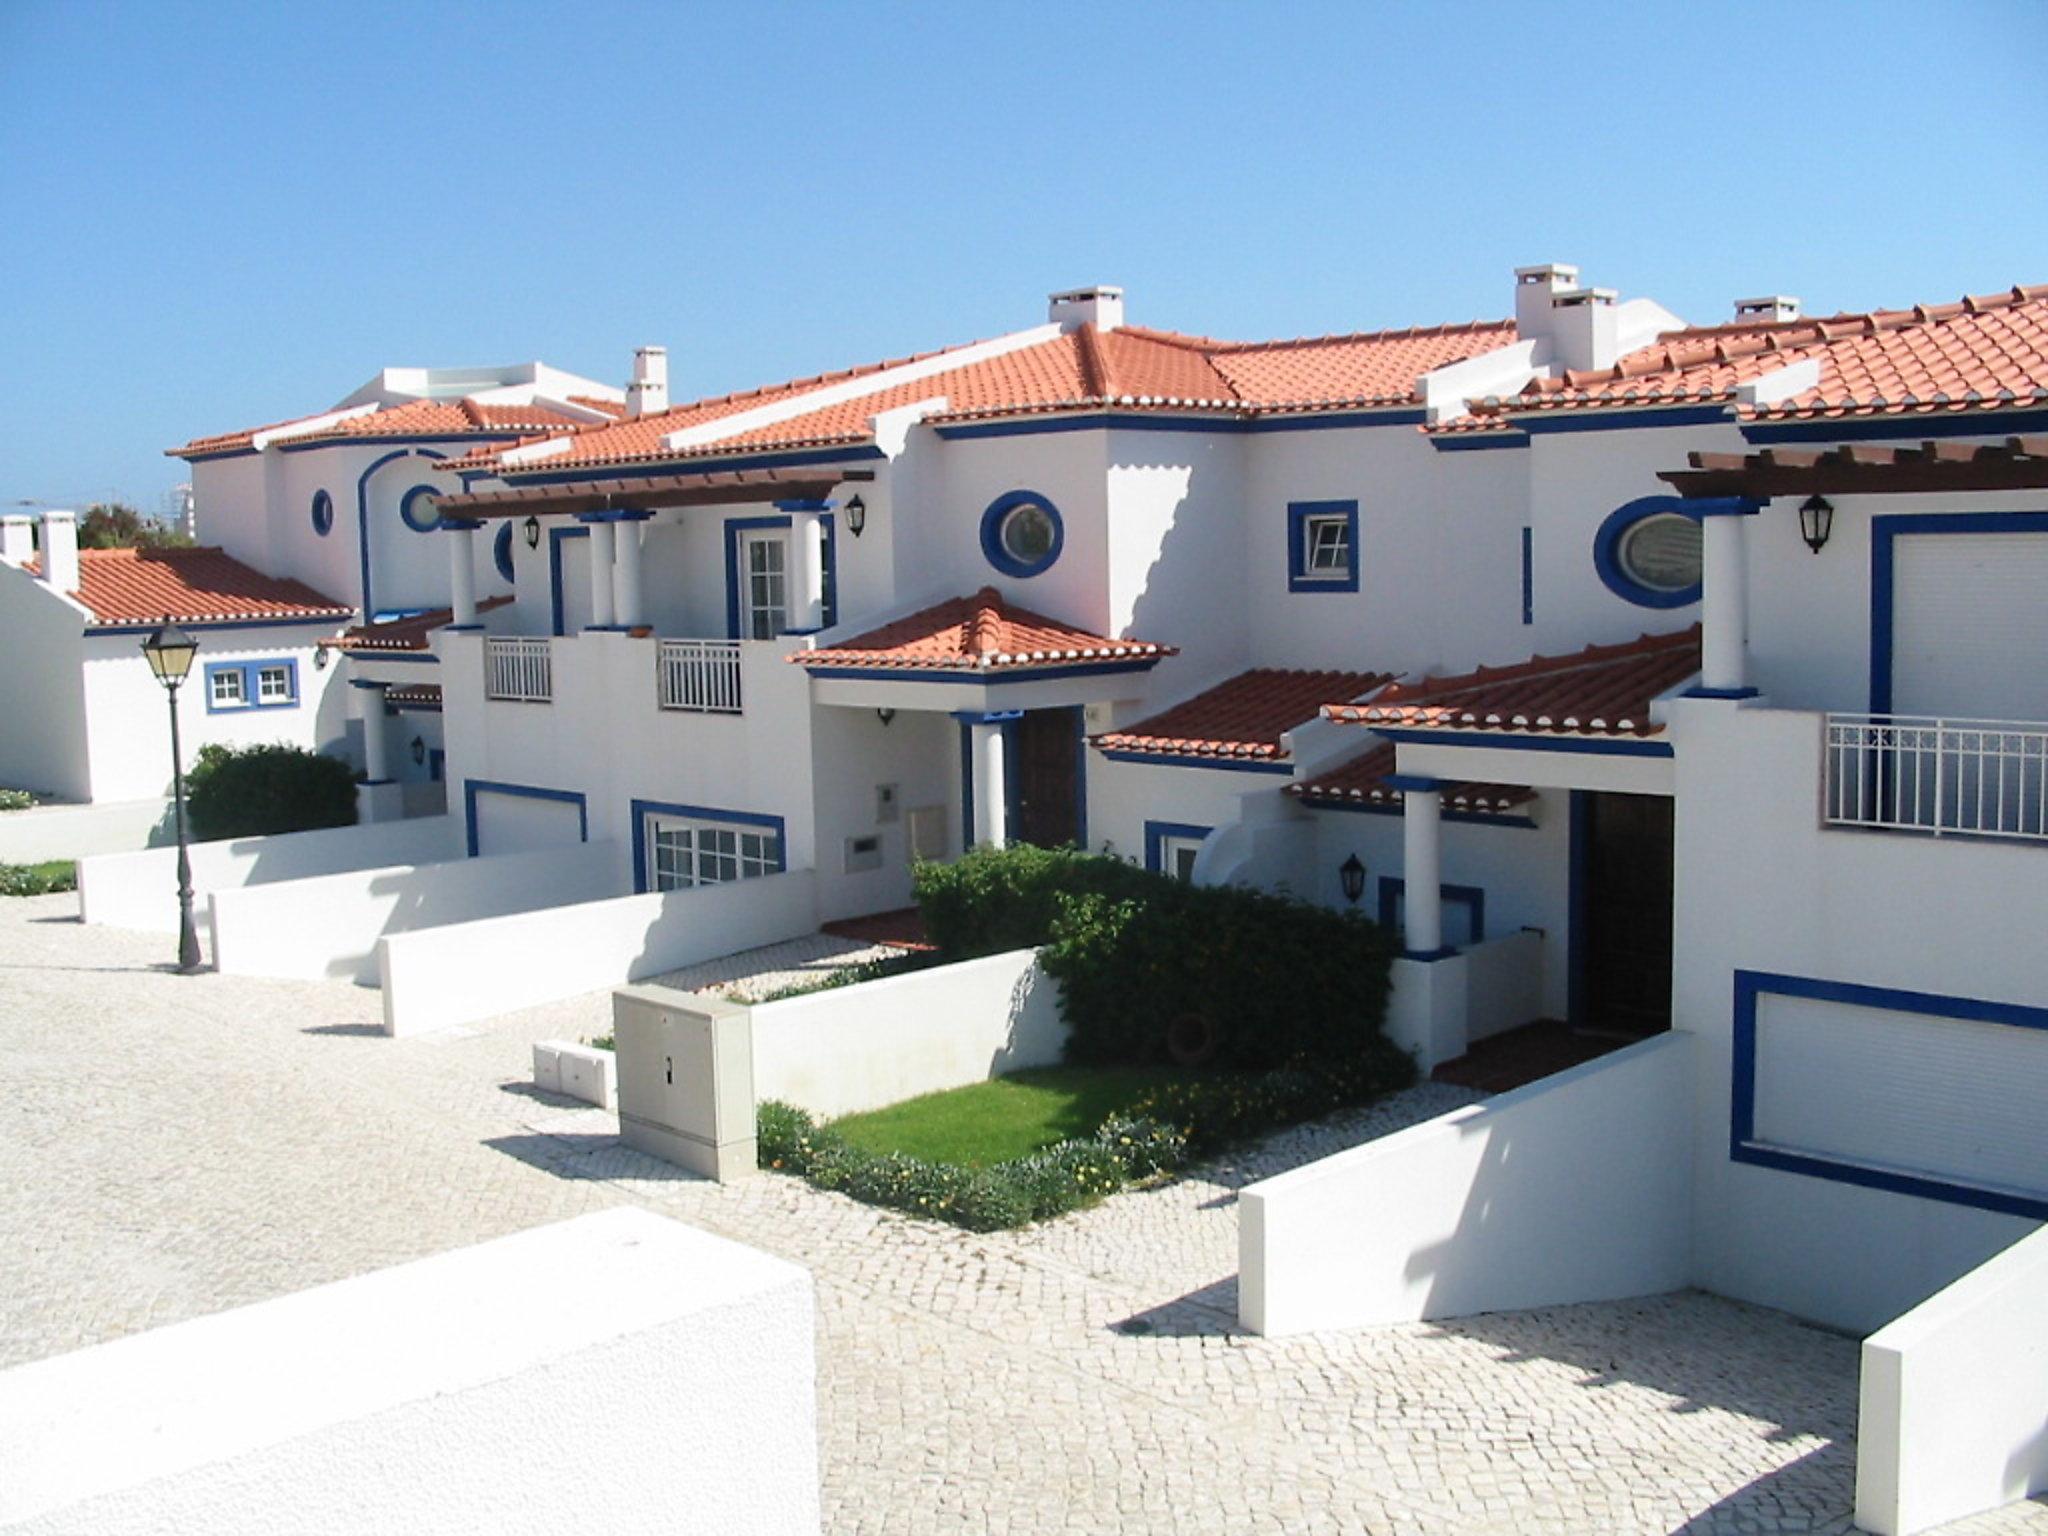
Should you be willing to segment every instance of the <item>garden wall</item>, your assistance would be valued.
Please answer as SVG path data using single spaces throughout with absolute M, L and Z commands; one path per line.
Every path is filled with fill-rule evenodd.
M 103 804 L 38 806 L 27 810 L 0 813 L 0 863 L 25 864 L 119 852 L 142 851 L 171 838 L 169 799 L 160 798 Z
M 307 1536 L 416 1531 L 483 1536 L 518 1530 L 648 1532 L 687 1526 L 728 1536 L 815 1536 L 820 1522 L 811 1280 L 801 1268 L 643 1210 L 620 1207 L 0 1373 L 0 1528 L 29 1536 L 149 1536 L 172 1531 L 289 1531 Z
M 785 1100 L 824 1117 L 888 1105 L 914 1096 L 984 1081 L 996 1075 L 1059 1063 L 1067 1032 L 1060 1018 L 1060 988 L 1039 969 L 1035 951 L 1026 949 L 753 1007 L 754 1090 L 760 1098 Z

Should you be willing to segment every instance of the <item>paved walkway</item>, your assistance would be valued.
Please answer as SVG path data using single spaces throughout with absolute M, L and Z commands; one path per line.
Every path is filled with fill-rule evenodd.
M 1281 1136 L 1251 1157 L 1018 1234 L 972 1236 L 883 1213 L 775 1176 L 721 1189 L 622 1150 L 609 1117 L 524 1087 L 531 1040 L 603 1028 L 602 999 L 582 999 L 439 1035 L 393 1042 L 376 1031 L 374 994 L 344 985 L 163 974 L 164 938 L 80 928 L 65 897 L 0 902 L 0 1366 L 15 1363 L 629 1200 L 805 1263 L 817 1278 L 826 1529 L 836 1533 L 1069 1532 L 1618 1533 L 1847 1531 L 1857 1350 L 1844 1338 L 1699 1294 L 1269 1342 L 1234 1332 L 1235 1190 L 1249 1179 L 1467 1101 L 1470 1091 L 1428 1084 L 1366 1113 Z M 1973 1534 L 2048 1530 L 2048 1509 L 2030 1504 L 1956 1527 Z

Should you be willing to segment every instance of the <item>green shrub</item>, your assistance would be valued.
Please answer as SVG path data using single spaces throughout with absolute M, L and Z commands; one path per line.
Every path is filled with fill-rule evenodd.
M 38 803 L 35 796 L 26 790 L 0 788 L 0 812 L 30 809 Z
M 1189 1137 L 1174 1126 L 1148 1116 L 1120 1112 L 1107 1118 L 1096 1132 L 1095 1139 L 1111 1156 L 1117 1159 L 1130 1178 L 1141 1179 L 1172 1171 L 1183 1165 L 1188 1153 Z
M 1166 1082 L 1143 1094 L 1128 1107 L 1128 1114 L 1180 1135 L 1186 1154 L 1206 1154 L 1287 1126 L 1322 1117 L 1338 1109 L 1361 1105 L 1412 1084 L 1417 1073 L 1413 1058 L 1382 1037 L 1374 1036 L 1354 1055 L 1325 1068 L 1287 1067 L 1260 1073 L 1240 1073 Z
M 270 743 L 231 749 L 213 743 L 201 748 L 194 768 L 187 775 L 188 813 L 194 835 L 205 840 L 266 835 L 351 825 L 356 821 L 355 771 L 340 759 L 286 744 Z
M 765 1004 L 885 978 L 926 968 L 941 962 L 941 957 L 934 952 L 910 951 L 837 968 L 816 977 L 793 983 L 750 998 L 734 998 L 757 1004 Z M 728 988 L 725 994 L 732 998 L 738 989 Z
M 28 865 L 14 865 L 0 864 L 0 897 L 32 896 L 76 890 L 76 865 L 68 859 Z
M 949 962 L 1042 945 L 1051 933 L 1059 898 L 1064 894 L 1142 895 L 1165 880 L 1110 857 L 1087 854 L 1071 848 L 1047 849 L 1021 844 L 999 849 L 978 846 L 950 864 L 919 863 L 914 870 L 913 886 L 928 938 Z

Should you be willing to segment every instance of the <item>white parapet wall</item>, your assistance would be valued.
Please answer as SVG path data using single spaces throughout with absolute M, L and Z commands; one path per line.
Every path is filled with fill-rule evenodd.
M 1856 1524 L 1878 1536 L 1906 1536 L 2048 1490 L 2048 1250 L 2048 1229 L 2038 1229 L 1872 1335 L 1863 1343 L 1857 1435 Z
M 749 948 L 784 941 L 816 930 L 814 875 L 806 869 L 719 885 L 551 906 L 541 910 L 435 928 L 427 933 L 392 933 L 378 944 L 386 1032 L 395 1036 L 420 1033 L 642 979 Z
M 379 982 L 378 945 L 388 935 L 426 930 L 605 897 L 618 889 L 620 855 L 614 844 L 590 843 L 491 857 L 370 869 L 214 892 L 209 901 L 212 961 L 222 973 L 317 979 L 349 979 L 368 986 Z
M 1467 1044 L 1535 1021 L 1543 1017 L 1543 934 L 1534 929 L 1523 929 L 1470 946 L 1463 951 L 1466 963 Z
M 291 1531 L 297 1536 L 350 1536 L 417 1531 L 452 1536 L 578 1531 L 645 1533 L 699 1530 L 727 1536 L 814 1536 L 820 1526 L 811 1279 L 794 1265 L 637 1208 L 618 1208 L 0 1372 L 0 1528 L 16 1536 L 155 1536 L 167 1532 Z
M 84 805 L 62 804 L 39 806 L 22 811 L 0 813 L 0 863 L 20 864 L 145 850 L 172 838 L 169 799 L 152 799 Z
M 1689 1280 L 1694 1040 L 1671 1032 L 1490 1100 L 1246 1187 L 1239 1199 L 1241 1321 L 1253 1332 L 1278 1335 L 1642 1295 L 1677 1288 Z
M 196 910 L 203 910 L 211 892 L 351 871 L 459 859 L 464 855 L 464 829 L 459 818 L 443 816 L 410 821 L 194 844 L 189 848 Z M 176 848 L 160 847 L 145 851 L 84 858 L 79 865 L 79 913 L 87 923 L 159 931 L 177 930 Z
M 1040 970 L 1035 951 L 1021 950 L 753 1007 L 754 1088 L 760 1098 L 785 1100 L 823 1117 L 851 1113 L 1061 1060 L 1068 1030 L 1060 1017 L 1060 988 Z

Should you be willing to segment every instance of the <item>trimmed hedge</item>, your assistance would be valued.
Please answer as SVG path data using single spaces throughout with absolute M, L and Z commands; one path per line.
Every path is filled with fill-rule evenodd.
M 202 840 L 269 835 L 353 825 L 357 818 L 355 771 L 343 760 L 284 743 L 263 743 L 234 749 L 211 743 L 199 749 L 197 764 L 187 775 L 187 808 L 194 835 Z
M 0 897 L 21 897 L 74 891 L 76 887 L 76 864 L 68 859 L 25 865 L 0 864 Z
M 913 873 L 913 887 L 929 941 L 951 962 L 1044 945 L 1051 933 L 1061 897 L 1085 894 L 1142 897 L 1165 879 L 1110 857 L 1087 854 L 1071 848 L 1046 849 L 1020 844 L 1004 848 L 976 847 L 949 864 L 919 863 Z

